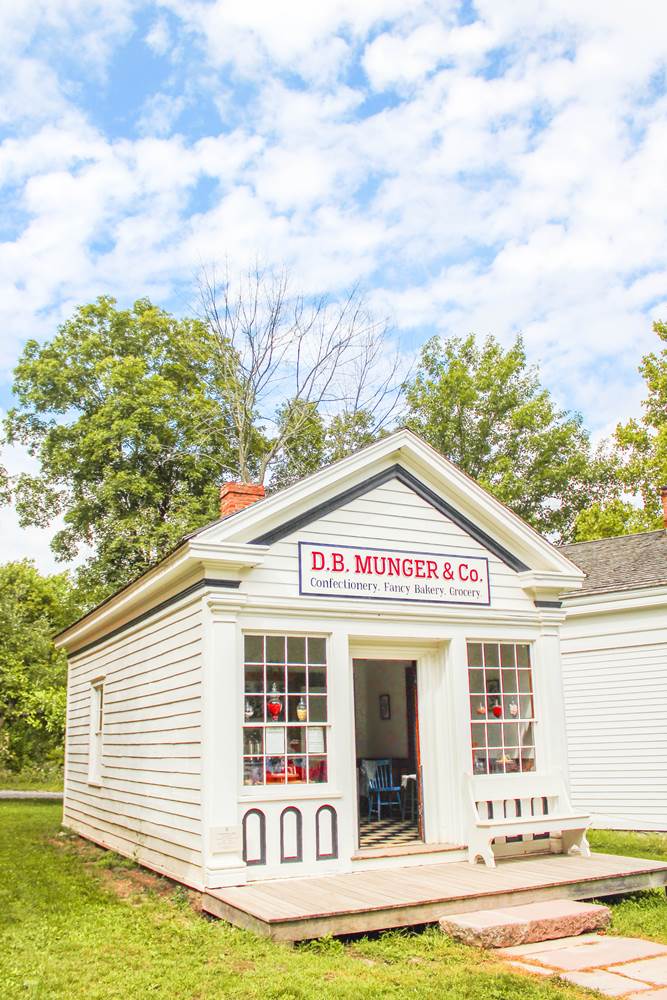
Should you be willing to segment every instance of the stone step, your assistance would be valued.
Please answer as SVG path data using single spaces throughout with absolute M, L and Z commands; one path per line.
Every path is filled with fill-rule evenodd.
M 444 933 L 458 941 L 471 945 L 489 948 L 506 948 L 519 945 L 569 937 L 605 928 L 611 920 L 610 910 L 605 906 L 564 899 L 457 914 L 448 914 L 438 921 Z

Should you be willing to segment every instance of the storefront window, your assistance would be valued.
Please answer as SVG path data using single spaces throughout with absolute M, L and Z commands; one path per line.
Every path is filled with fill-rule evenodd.
M 495 643 L 467 642 L 467 648 L 473 773 L 478 774 L 513 773 L 535 770 L 534 723 L 534 707 L 530 647 L 527 643 Z
M 321 783 L 327 781 L 327 686 L 326 639 L 318 637 L 246 635 L 244 639 L 245 664 L 244 671 L 243 781 L 245 785 L 300 783 Z

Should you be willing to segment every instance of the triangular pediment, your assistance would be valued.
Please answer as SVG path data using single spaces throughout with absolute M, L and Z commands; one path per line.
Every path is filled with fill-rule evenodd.
M 528 571 L 530 567 L 497 540 L 477 525 L 472 520 L 401 465 L 396 464 L 338 493 L 251 540 L 253 544 L 270 545 L 317 521 L 341 507 L 391 481 L 399 481 L 433 508 L 454 523 L 463 531 L 510 568 L 518 572 Z
M 459 528 L 516 574 L 539 573 L 572 580 L 575 588 L 581 572 L 541 535 L 463 472 L 410 431 L 401 430 L 275 494 L 197 533 L 197 538 L 216 545 L 241 544 L 247 547 L 270 546 L 386 483 L 397 480 Z

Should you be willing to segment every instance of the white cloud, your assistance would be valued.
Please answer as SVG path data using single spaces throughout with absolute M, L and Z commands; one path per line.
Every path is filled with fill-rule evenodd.
M 635 369 L 642 351 L 653 345 L 649 321 L 667 307 L 667 187 L 664 183 L 667 107 L 661 75 L 667 64 L 667 7 L 650 1 L 585 5 L 573 0 L 478 0 L 473 24 L 458 23 L 459 6 L 448 0 L 425 0 L 409 6 L 399 0 L 256 0 L 160 0 L 143 21 L 142 36 L 154 57 L 165 57 L 166 76 L 135 112 L 122 136 L 88 119 L 79 102 L 81 81 L 70 78 L 61 53 L 77 51 L 80 73 L 101 88 L 116 50 L 137 30 L 134 0 L 37 0 L 29 9 L 3 8 L 0 52 L 11 84 L 1 105 L 14 132 L 0 146 L 0 179 L 9 205 L 0 265 L 7 287 L 0 299 L 0 368 L 9 371 L 26 336 L 46 337 L 76 304 L 106 291 L 124 300 L 145 294 L 176 303 L 198 265 L 228 256 L 235 266 L 256 258 L 290 264 L 296 282 L 308 291 L 333 291 L 360 279 L 378 307 L 416 340 L 435 329 L 446 333 L 493 332 L 506 342 L 521 330 L 549 385 L 563 403 L 581 408 L 592 428 L 606 427 L 636 411 L 642 391 Z M 219 108 L 220 122 L 196 116 L 205 102 Z M 187 81 L 178 86 L 178 65 Z
M 150 49 L 157 55 L 164 55 L 170 50 L 172 43 L 171 33 L 166 17 L 160 17 L 155 20 L 146 36 L 146 42 Z

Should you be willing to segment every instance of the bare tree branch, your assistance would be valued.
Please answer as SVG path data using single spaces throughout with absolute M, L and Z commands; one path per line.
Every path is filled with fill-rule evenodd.
M 214 381 L 208 388 L 224 396 L 225 404 L 231 414 L 239 471 L 243 482 L 264 481 L 272 465 L 299 435 L 313 410 L 328 418 L 341 414 L 351 417 L 364 410 L 373 424 L 373 434 L 379 433 L 395 413 L 405 376 L 398 378 L 402 358 L 387 359 L 388 332 L 386 323 L 377 323 L 370 314 L 358 287 L 353 287 L 341 302 L 322 296 L 310 298 L 291 294 L 288 270 L 265 270 L 257 264 L 237 281 L 231 281 L 227 265 L 221 280 L 214 269 L 201 268 L 198 284 L 202 315 L 211 332 L 215 348 Z M 258 431 L 268 432 L 269 437 L 258 455 L 256 446 Z M 281 420 L 275 417 L 281 407 Z

